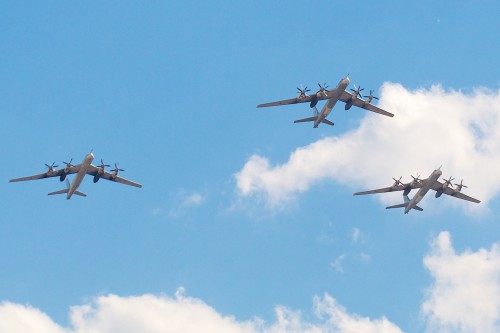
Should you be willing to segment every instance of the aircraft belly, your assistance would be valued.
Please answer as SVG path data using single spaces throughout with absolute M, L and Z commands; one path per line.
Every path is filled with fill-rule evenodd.
M 87 170 L 93 159 L 94 158 L 85 158 L 73 182 L 70 187 L 68 194 L 68 198 L 69 197 L 75 192 L 82 182 L 84 177 L 86 174 Z

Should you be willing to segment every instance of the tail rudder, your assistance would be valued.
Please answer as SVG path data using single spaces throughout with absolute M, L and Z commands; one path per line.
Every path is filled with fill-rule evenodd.
M 404 203 L 390 206 L 386 207 L 386 209 L 401 208 L 406 208 L 409 204 L 410 200 L 408 196 L 406 195 L 404 195 Z M 423 211 L 424 210 L 420 207 L 416 205 L 411 208 L 419 211 Z
M 409 197 L 407 196 L 409 195 L 405 195 L 403 196 L 404 198 L 404 203 L 407 205 L 410 201 Z
M 69 192 L 70 184 L 68 179 L 66 179 L 66 189 L 61 190 L 53 192 L 48 193 L 48 195 L 51 195 L 64 194 Z
M 69 191 L 70 187 L 70 183 L 68 179 L 66 179 L 66 184 L 67 188 L 62 190 L 57 191 L 48 193 L 48 195 L 54 195 L 63 194 L 67 194 Z M 82 192 L 78 191 L 74 191 L 73 194 L 80 195 L 78 196 L 87 197 L 85 196 L 87 195 Z

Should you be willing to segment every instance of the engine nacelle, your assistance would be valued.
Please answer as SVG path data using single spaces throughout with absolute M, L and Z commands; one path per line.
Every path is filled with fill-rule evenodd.
M 314 96 L 311 96 L 310 108 L 312 108 L 316 106 L 318 102 L 318 98 L 317 95 L 312 95 Z
M 405 188 L 403 192 L 403 196 L 407 196 L 410 192 L 411 191 L 411 187 L 406 187 L 408 188 Z
M 97 183 L 101 177 L 101 176 L 98 172 L 95 176 L 94 174 L 93 181 L 95 183 Z
M 67 174 L 66 173 L 62 173 L 60 176 L 60 178 L 59 178 L 62 183 L 65 179 Z
M 349 110 L 352 106 L 353 105 L 352 101 L 348 101 L 345 105 L 345 110 Z
M 439 198 L 443 193 L 443 189 L 440 189 L 436 191 L 435 196 L 437 198 Z

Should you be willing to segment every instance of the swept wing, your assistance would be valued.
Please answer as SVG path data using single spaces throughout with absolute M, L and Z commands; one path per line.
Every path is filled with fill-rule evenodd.
M 273 102 L 261 104 L 257 105 L 258 108 L 263 107 L 277 106 L 284 105 L 288 105 L 293 104 L 310 102 L 313 98 L 312 96 L 306 96 L 302 97 L 298 97 L 291 99 L 284 100 Z M 322 98 L 318 98 L 318 100 L 328 99 L 326 98 L 328 97 L 320 97 Z
M 127 185 L 133 186 L 135 187 L 142 188 L 142 185 L 126 179 L 109 172 L 105 171 L 103 171 L 103 172 L 100 176 L 100 178 L 115 182 L 121 183 Z M 88 168 L 86 173 L 93 176 L 97 175 L 99 172 L 99 168 L 91 164 Z
M 402 191 L 408 188 L 408 186 L 411 186 L 411 189 L 421 188 L 422 187 L 422 183 L 415 183 L 417 184 L 407 185 L 400 185 L 387 187 L 378 189 L 354 193 L 354 195 L 361 195 L 370 194 L 383 193 L 399 191 Z
M 67 173 L 65 168 L 63 169 L 58 170 L 48 171 L 44 173 L 31 176 L 23 177 L 9 180 L 9 182 L 14 182 L 32 180 L 42 179 L 46 178 L 57 177 L 62 176 L 60 175 L 65 174 L 67 175 L 76 173 L 79 171 L 81 164 L 80 164 L 69 167 L 69 169 Z
M 352 98 L 352 94 L 347 91 L 344 90 L 340 98 L 341 101 L 345 103 L 351 101 L 353 105 L 367 110 L 387 116 L 392 117 L 395 115 L 391 113 L 384 110 L 357 97 L 354 99 Z
M 437 181 L 433 184 L 432 189 L 436 191 L 442 189 L 444 194 L 458 198 L 464 200 L 476 203 L 480 203 L 480 200 L 471 197 L 466 195 L 461 192 L 454 189 L 450 187 L 445 187 L 443 190 L 443 185 L 441 182 Z
M 318 101 L 322 100 L 326 100 L 332 98 L 334 94 L 334 90 L 330 90 L 324 94 L 320 94 L 310 95 L 302 97 L 298 97 L 290 99 L 283 100 L 267 103 L 257 105 L 258 108 L 262 107 L 266 107 L 295 104 L 311 102 L 314 99 Z M 353 99 L 352 94 L 345 90 L 344 89 L 339 100 L 345 103 L 351 101 L 353 105 L 367 110 L 387 116 L 392 117 L 395 115 L 384 110 L 357 97 Z

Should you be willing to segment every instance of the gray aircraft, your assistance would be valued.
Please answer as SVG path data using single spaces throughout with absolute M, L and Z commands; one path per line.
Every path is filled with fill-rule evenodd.
M 355 86 L 355 89 L 351 89 L 352 94 L 346 90 L 350 82 L 349 78 L 345 76 L 339 83 L 335 89 L 327 90 L 326 82 L 324 85 L 318 84 L 319 90 L 314 94 L 308 96 L 307 92 L 311 91 L 307 88 L 297 88 L 299 92 L 299 96 L 295 98 L 291 99 L 257 105 L 257 108 L 310 102 L 310 107 L 315 112 L 312 117 L 296 120 L 293 123 L 308 122 L 314 122 L 314 128 L 317 128 L 320 123 L 324 123 L 333 126 L 334 123 L 326 119 L 335 105 L 339 100 L 345 103 L 345 110 L 349 110 L 353 105 L 367 110 L 387 116 L 392 117 L 395 115 L 371 104 L 371 100 L 379 98 L 373 96 L 373 91 L 370 91 L 370 96 L 362 96 L 361 93 L 364 89 Z M 316 107 L 320 100 L 327 100 L 320 113 Z M 364 97 L 367 99 L 360 99 Z
M 73 194 L 85 197 L 85 194 L 77 190 L 81 183 L 85 175 L 92 175 L 94 183 L 97 183 L 101 178 L 107 180 L 141 188 L 141 185 L 118 176 L 118 171 L 125 171 L 119 168 L 115 162 L 115 169 L 110 172 L 106 171 L 104 167 L 110 167 L 101 160 L 101 165 L 95 166 L 91 164 L 94 158 L 93 152 L 89 152 L 85 157 L 81 164 L 71 165 L 72 159 L 68 162 L 63 162 L 66 166 L 64 169 L 54 170 L 57 166 L 52 163 L 51 165 L 45 164 L 48 169 L 45 173 L 19 178 L 9 180 L 9 182 L 14 182 L 32 180 L 55 177 L 59 177 L 61 182 L 66 180 L 67 189 L 65 189 L 49 193 L 47 195 L 66 194 L 66 199 L 70 199 Z M 65 176 L 77 173 L 72 183 L 71 184 Z
M 417 177 L 412 177 L 414 180 L 407 184 L 401 183 L 401 176 L 398 180 L 393 178 L 395 182 L 392 186 L 374 190 L 354 193 L 354 195 L 360 195 L 391 192 L 398 191 L 403 191 L 404 203 L 386 207 L 386 209 L 399 208 L 404 208 L 404 213 L 407 214 L 412 209 L 420 211 L 424 210 L 417 205 L 427 193 L 430 189 L 436 191 L 435 196 L 436 198 L 440 197 L 443 193 L 460 199 L 476 203 L 481 201 L 466 195 L 461 192 L 462 188 L 468 188 L 463 183 L 463 179 L 454 189 L 450 186 L 454 178 L 444 179 L 443 184 L 438 180 L 442 175 L 441 167 L 432 172 L 428 178 L 422 180 Z M 410 201 L 408 195 L 412 189 L 419 189 Z

